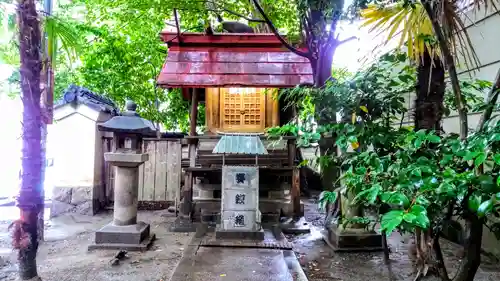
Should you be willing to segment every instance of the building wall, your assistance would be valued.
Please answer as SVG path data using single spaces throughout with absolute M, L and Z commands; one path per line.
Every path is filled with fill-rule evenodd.
M 52 194 L 53 205 L 51 211 L 51 216 L 56 216 L 62 213 L 73 212 L 92 215 L 96 213 L 104 199 L 102 176 L 102 133 L 97 130 L 97 122 L 109 119 L 109 115 L 95 110 L 85 105 L 72 105 L 68 104 L 56 109 L 54 113 L 54 124 L 50 125 L 48 129 L 47 156 L 53 159 L 54 186 Z

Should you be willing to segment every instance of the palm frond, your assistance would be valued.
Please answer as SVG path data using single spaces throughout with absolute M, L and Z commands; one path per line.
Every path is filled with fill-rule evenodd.
M 426 47 L 425 41 L 433 34 L 432 25 L 424 10 L 421 5 L 417 3 L 410 5 L 402 3 L 395 3 L 384 6 L 379 6 L 372 4 L 365 9 L 361 11 L 361 15 L 365 20 L 362 26 L 366 26 L 370 27 L 369 32 L 376 31 L 380 34 L 387 34 L 386 44 L 399 37 L 399 41 L 398 48 L 402 47 L 406 43 L 408 50 L 408 57 L 416 62 L 420 62 Z
M 48 40 L 48 52 L 49 58 L 53 61 L 56 55 L 57 51 L 58 42 L 60 42 L 62 48 L 70 61 L 73 61 L 76 57 L 81 48 L 81 39 L 78 32 L 71 23 L 60 19 L 54 16 L 45 16 L 43 20 L 44 28 L 47 34 Z
M 399 48 L 406 42 L 408 55 L 414 61 L 420 63 L 424 50 L 441 58 L 440 50 L 435 42 L 434 33 L 431 21 L 421 2 L 416 2 L 409 4 L 400 2 L 384 6 L 370 5 L 360 13 L 365 20 L 362 26 L 370 26 L 370 31 L 378 30 L 380 34 L 389 32 L 386 44 L 399 36 Z M 462 9 L 468 5 L 473 5 L 475 10 L 479 10 L 483 8 L 487 10 L 492 8 L 497 10 L 500 0 L 433 0 L 434 9 L 432 17 L 435 18 L 442 27 L 449 44 L 451 50 L 458 64 L 462 63 L 467 69 L 472 69 L 479 65 L 479 60 L 465 26 L 463 20 Z

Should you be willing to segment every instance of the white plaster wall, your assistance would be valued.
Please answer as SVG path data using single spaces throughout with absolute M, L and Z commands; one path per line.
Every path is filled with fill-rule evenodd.
M 47 151 L 48 157 L 53 158 L 54 186 L 68 187 L 87 186 L 93 186 L 96 180 L 94 171 L 96 166 L 95 159 L 96 151 L 95 147 L 96 141 L 96 124 L 95 122 L 99 113 L 83 105 L 73 106 L 69 104 L 55 110 L 54 115 L 55 119 L 54 124 L 50 125 L 48 129 L 48 134 Z

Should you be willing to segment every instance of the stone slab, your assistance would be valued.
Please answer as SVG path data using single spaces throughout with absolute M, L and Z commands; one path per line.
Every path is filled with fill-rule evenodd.
M 190 255 L 184 255 L 172 276 L 170 281 L 204 281 L 219 280 L 242 281 L 308 281 L 304 273 L 297 260 L 293 251 L 287 251 L 271 249 L 241 249 L 218 247 L 200 247 Z
M 264 231 L 263 229 L 254 231 L 249 231 L 229 230 L 225 230 L 218 226 L 215 233 L 216 235 L 216 239 L 227 239 L 248 240 L 255 240 L 260 241 L 264 240 Z
M 267 248 L 271 249 L 292 250 L 294 245 L 288 241 L 285 236 L 278 227 L 274 228 L 269 228 L 263 229 L 263 239 L 259 240 L 241 239 L 221 239 L 218 237 L 216 232 L 214 232 L 207 228 L 204 229 L 205 233 L 197 233 L 197 237 L 203 237 L 200 244 L 201 246 L 210 247 L 225 247 L 248 248 Z M 202 228 L 198 230 L 203 231 Z
M 310 233 L 310 223 L 306 221 L 304 217 L 299 217 L 301 218 L 290 218 L 281 223 L 280 222 L 280 227 L 285 234 L 305 234 Z
M 196 232 L 197 226 L 191 219 L 187 218 L 177 217 L 175 221 L 170 226 L 170 231 L 173 232 Z
M 156 235 L 155 234 L 151 234 L 143 240 L 140 244 L 134 244 L 116 243 L 112 243 L 92 244 L 87 247 L 89 251 L 96 250 L 115 250 L 138 251 L 144 251 L 148 250 L 156 239 Z
M 323 238 L 328 245 L 335 251 L 341 252 L 343 251 L 347 252 L 354 251 L 383 251 L 382 236 L 380 233 L 367 231 L 362 229 L 357 229 L 353 230 L 349 229 L 347 230 L 340 228 L 334 227 L 330 227 L 322 232 Z
M 112 223 L 106 225 L 99 230 L 95 234 L 95 244 L 123 244 L 140 245 L 146 238 L 150 236 L 150 225 L 143 222 L 139 222 L 135 225 L 121 226 L 117 226 Z

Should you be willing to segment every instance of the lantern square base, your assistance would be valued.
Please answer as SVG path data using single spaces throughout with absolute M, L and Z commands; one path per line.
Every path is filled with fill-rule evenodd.
M 150 225 L 143 222 L 138 222 L 137 224 L 124 226 L 118 226 L 111 223 L 103 227 L 95 233 L 95 244 L 90 246 L 89 249 L 124 249 L 125 245 L 129 250 L 146 250 L 156 236 L 150 234 Z
M 114 243 L 92 244 L 88 246 L 88 250 L 90 251 L 95 250 L 114 250 L 137 251 L 147 251 L 151 246 L 156 238 L 156 234 L 151 234 L 139 244 L 134 244 Z

